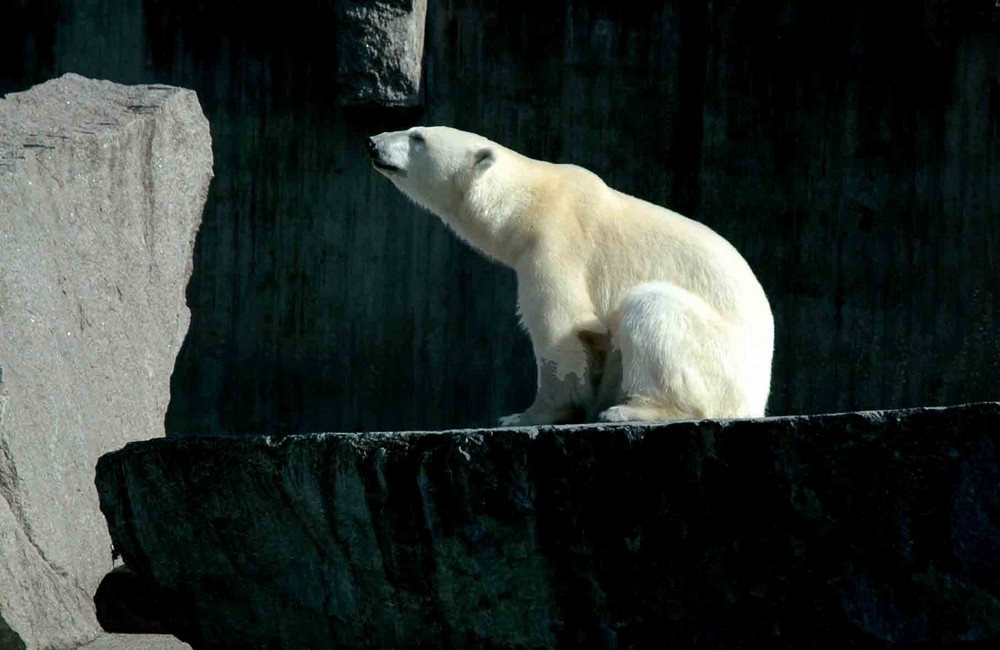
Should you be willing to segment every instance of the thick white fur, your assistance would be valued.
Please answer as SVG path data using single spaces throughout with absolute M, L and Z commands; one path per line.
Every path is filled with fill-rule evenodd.
M 404 131 L 384 133 L 371 138 L 370 150 L 375 166 L 405 194 L 441 218 L 458 236 L 485 254 L 509 266 L 517 273 L 519 310 L 533 346 L 538 369 L 536 399 L 526 411 L 500 419 L 504 425 L 546 424 L 573 421 L 582 410 L 604 421 L 656 420 L 763 416 L 769 392 L 774 332 L 772 313 L 764 291 L 744 259 L 726 240 L 704 225 L 669 210 L 612 189 L 593 173 L 574 165 L 554 164 L 529 158 L 474 134 L 445 127 L 417 127 Z

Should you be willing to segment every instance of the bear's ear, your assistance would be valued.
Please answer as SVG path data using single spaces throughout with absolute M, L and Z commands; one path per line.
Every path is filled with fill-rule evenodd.
M 489 168 L 494 162 L 496 158 L 496 152 L 490 147 L 484 147 L 476 152 L 474 160 L 474 167 L 477 172 L 483 171 Z

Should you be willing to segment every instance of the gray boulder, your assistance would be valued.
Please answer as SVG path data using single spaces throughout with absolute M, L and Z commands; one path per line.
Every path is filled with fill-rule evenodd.
M 102 510 L 127 564 L 166 604 L 163 621 L 195 648 L 754 648 L 986 648 L 1000 645 L 1000 403 L 958 407 L 720 422 L 528 428 L 430 433 L 305 435 L 282 438 L 266 437 L 165 439 L 134 443 L 99 459 L 97 477 Z
M 422 64 L 427 0 L 339 0 L 336 4 L 337 28 L 335 32 L 337 69 L 337 100 L 340 105 L 373 104 L 388 106 L 412 106 L 420 104 Z
M 102 576 L 112 567 L 110 540 L 93 491 L 93 470 L 98 456 L 131 441 L 161 436 L 174 360 L 190 322 L 184 294 L 192 266 L 193 245 L 212 173 L 212 155 L 208 124 L 193 92 L 166 86 L 124 86 L 69 74 L 0 101 L 0 413 L 0 647 L 67 648 L 94 638 L 99 632 L 91 599 Z

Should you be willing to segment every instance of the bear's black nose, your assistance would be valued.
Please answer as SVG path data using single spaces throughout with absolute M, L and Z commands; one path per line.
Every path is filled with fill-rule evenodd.
M 376 144 L 373 138 L 369 137 L 366 142 L 367 151 L 370 157 L 374 158 L 376 154 L 377 149 Z

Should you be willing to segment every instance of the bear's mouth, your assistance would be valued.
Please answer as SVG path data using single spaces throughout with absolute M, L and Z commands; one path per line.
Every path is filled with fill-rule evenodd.
M 389 164 L 382 161 L 376 157 L 372 157 L 372 163 L 374 167 L 380 170 L 390 172 L 400 172 L 402 169 L 394 165 Z

